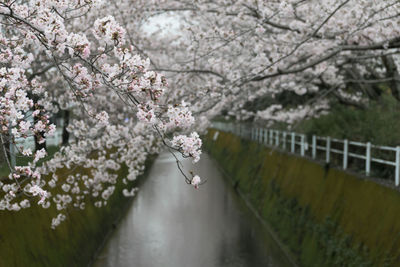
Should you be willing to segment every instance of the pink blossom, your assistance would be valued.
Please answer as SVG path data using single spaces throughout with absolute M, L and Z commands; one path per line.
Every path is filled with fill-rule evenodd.
M 196 175 L 192 178 L 191 183 L 197 190 L 198 188 L 198 187 L 201 182 L 201 180 L 199 176 L 197 175 Z

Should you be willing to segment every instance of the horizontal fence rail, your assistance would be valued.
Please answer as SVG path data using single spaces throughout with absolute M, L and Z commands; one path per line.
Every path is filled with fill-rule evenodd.
M 9 148 L 10 154 L 10 163 L 12 167 L 16 167 L 16 158 L 17 154 L 21 153 L 24 149 L 29 149 L 34 150 L 35 148 L 35 141 L 33 136 L 30 136 L 26 138 L 16 138 L 15 140 L 15 144 L 11 143 Z M 50 136 L 46 137 L 46 146 L 59 146 L 62 142 L 62 128 L 58 128 L 52 136 Z
M 33 150 L 34 150 L 35 146 L 35 141 L 33 136 L 30 136 L 26 138 L 16 138 L 15 142 L 16 142 L 15 146 L 17 146 L 20 150 L 29 148 Z M 54 146 L 58 146 L 61 144 L 62 140 L 62 129 L 57 129 L 53 135 L 46 137 L 46 145 Z
M 365 173 L 366 177 L 371 175 L 371 163 L 375 163 L 392 167 L 394 167 L 394 182 L 397 187 L 400 183 L 400 146 L 393 147 L 385 146 L 380 146 L 369 143 L 371 142 L 364 143 L 327 137 L 312 135 L 310 140 L 303 134 L 292 132 L 263 128 L 245 126 L 240 124 L 227 123 L 221 122 L 213 122 L 212 127 L 219 130 L 230 132 L 243 138 L 250 139 L 264 145 L 278 148 L 303 157 L 310 157 L 315 160 L 319 159 L 328 163 L 332 163 L 332 156 L 337 155 L 341 156 L 341 168 L 345 170 L 348 169 L 349 161 L 351 158 L 360 160 L 364 162 Z M 217 134 L 214 138 L 215 140 L 218 136 Z

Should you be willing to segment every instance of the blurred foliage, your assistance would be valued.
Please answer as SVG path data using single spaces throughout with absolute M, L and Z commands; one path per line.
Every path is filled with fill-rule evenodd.
M 370 142 L 379 145 L 392 145 L 390 146 L 400 145 L 400 103 L 392 96 L 387 94 L 383 94 L 378 101 L 371 101 L 366 109 L 357 109 L 353 107 L 336 104 L 332 106 L 332 110 L 329 114 L 320 116 L 319 118 L 315 118 L 302 121 L 295 127 L 294 131 L 306 133 L 308 135 L 329 136 L 342 139 L 346 139 L 363 142 Z

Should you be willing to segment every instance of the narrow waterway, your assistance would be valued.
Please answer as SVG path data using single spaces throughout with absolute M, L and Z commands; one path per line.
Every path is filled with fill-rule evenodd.
M 259 222 L 234 191 L 229 183 L 225 180 L 215 164 L 208 156 L 203 154 L 201 161 L 193 166 L 189 160 L 182 160 L 186 170 L 193 170 L 203 178 L 207 178 L 207 182 L 197 190 L 187 185 L 178 170 L 171 154 L 166 153 L 160 155 L 149 172 L 149 176 L 140 189 L 128 212 L 108 241 L 93 266 L 98 267 L 196 267 L 274 266 L 292 266 L 288 260 L 267 231 Z

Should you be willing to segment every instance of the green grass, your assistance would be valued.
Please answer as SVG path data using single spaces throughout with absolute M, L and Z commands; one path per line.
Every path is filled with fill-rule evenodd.
M 100 208 L 94 207 L 92 198 L 85 199 L 86 207 L 84 211 L 71 207 L 61 212 L 67 215 L 67 219 L 54 230 L 50 228 L 52 219 L 60 212 L 56 210 L 54 203 L 49 209 L 44 209 L 36 205 L 38 199 L 31 198 L 31 207 L 17 212 L 1 211 L 0 228 L 0 267 L 19 266 L 39 267 L 46 266 L 56 267 L 61 266 L 87 266 L 108 233 L 121 215 L 125 210 L 131 199 L 123 196 L 122 188 L 137 186 L 146 174 L 125 186 L 122 182 L 122 178 L 128 174 L 127 166 L 123 166 L 117 173 L 119 177 L 114 193 L 109 199 L 107 206 Z M 65 177 L 64 173 L 71 171 L 66 169 L 57 170 L 58 177 Z M 89 169 L 78 169 L 74 172 L 89 173 Z M 56 152 L 58 148 L 50 148 L 49 157 Z M 147 167 L 153 162 L 154 156 L 147 160 Z M 61 193 L 59 188 L 51 194 Z
M 214 131 L 210 130 L 204 141 L 205 148 L 220 164 L 236 183 L 237 187 L 260 213 L 266 221 L 270 223 L 283 241 L 297 257 L 302 266 L 389 266 L 400 261 L 400 192 L 336 169 L 326 169 L 321 165 L 306 159 L 270 150 L 253 142 L 241 139 L 231 134 L 221 132 L 216 142 L 212 141 Z

